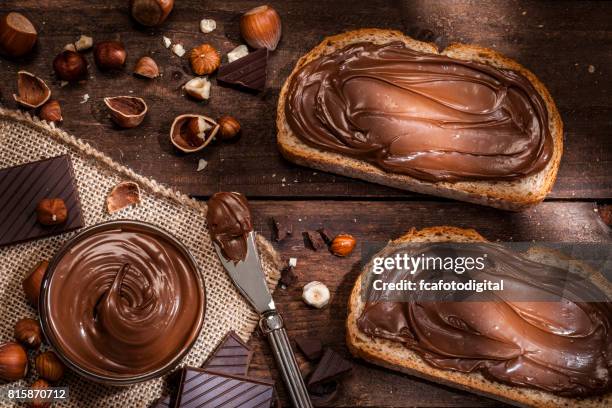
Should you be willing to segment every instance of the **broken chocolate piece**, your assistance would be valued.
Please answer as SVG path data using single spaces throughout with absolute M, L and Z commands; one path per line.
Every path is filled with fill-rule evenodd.
M 266 82 L 266 74 L 268 51 L 266 48 L 261 48 L 231 63 L 223 65 L 218 69 L 217 81 L 222 84 L 238 86 L 249 90 L 258 91 L 264 91 Z
M 318 338 L 310 337 L 306 337 L 304 338 L 297 338 L 295 339 L 297 346 L 307 359 L 311 361 L 315 361 L 320 359 L 323 354 L 323 347 L 321 342 Z
M 230 374 L 246 376 L 253 352 L 240 338 L 235 332 L 230 331 L 224 338 L 205 363 L 203 368 L 222 374 Z
M 336 379 L 352 370 L 352 364 L 337 353 L 331 349 L 327 348 L 325 351 L 323 356 L 314 371 L 311 375 L 308 382 L 308 389 L 314 389 L 313 387 L 323 384 Z
M 272 219 L 274 234 L 274 239 L 277 243 L 283 240 L 289 235 L 292 235 L 293 231 L 293 225 L 289 222 L 288 217 L 283 217 L 281 218 L 274 218 Z
M 283 287 L 288 287 L 294 284 L 297 280 L 297 276 L 295 275 L 294 268 L 292 265 L 289 264 L 283 268 L 281 272 L 281 277 L 279 281 L 281 285 L 285 286 Z
M 80 228 L 84 225 L 79 197 L 71 162 L 68 154 L 56 157 L 42 160 L 0 170 L 0 247 L 3 246 L 59 234 Z M 59 198 L 64 201 L 67 210 L 70 216 L 66 222 L 51 226 L 46 226 L 37 222 L 37 216 L 36 207 L 41 200 L 49 197 Z
M 151 408 L 169 408 L 173 406 L 175 406 L 174 405 L 170 396 L 168 395 L 166 396 L 162 396 L 151 405 Z
M 333 240 L 335 237 L 336 236 L 332 234 L 325 228 L 321 228 L 317 230 L 324 241 L 327 245 L 330 245 Z
M 271 407 L 275 400 L 274 395 L 274 382 L 267 380 L 250 378 L 225 374 L 218 374 L 214 372 L 192 367 L 185 367 L 179 391 L 177 404 L 177 408 L 216 407 L 234 407 L 238 408 L 257 407 Z
M 319 384 L 314 386 L 309 390 L 309 394 L 312 402 L 315 407 L 324 406 L 328 405 L 330 403 L 337 397 L 340 386 L 339 382 L 337 380 L 333 380 L 322 384 Z
M 323 239 L 320 234 L 316 231 L 306 231 L 304 234 L 309 244 L 313 250 L 317 251 L 322 248 L 326 247 L 326 245 Z

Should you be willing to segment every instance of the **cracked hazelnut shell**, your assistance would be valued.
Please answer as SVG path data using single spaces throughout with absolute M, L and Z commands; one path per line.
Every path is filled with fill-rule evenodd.
M 26 351 L 20 344 L 13 342 L 9 342 L 0 345 L 0 379 L 7 381 L 16 381 L 25 377 L 28 370 L 28 359 Z
M 157 64 L 151 57 L 145 56 L 138 60 L 135 66 L 134 70 L 134 74 L 141 77 L 146 78 L 152 79 L 158 77 L 160 73 L 159 74 L 159 69 Z
M 192 50 L 190 54 L 190 62 L 193 72 L 197 75 L 207 75 L 212 73 L 218 69 L 221 63 L 221 58 L 219 53 L 216 48 L 209 44 L 202 44 Z
M 58 100 L 52 99 L 45 103 L 41 108 L 38 116 L 42 119 L 51 122 L 62 122 L 63 120 L 61 110 L 61 106 Z
M 142 25 L 147 26 L 156 26 L 161 24 L 165 21 L 172 10 L 174 5 L 174 0 L 130 0 L 130 12 L 133 18 Z
M 266 48 L 271 51 L 275 50 L 281 37 L 282 29 L 280 17 L 275 9 L 267 5 L 263 5 L 254 8 L 246 12 L 240 19 L 240 32 L 247 44 L 256 49 L 262 48 Z
M 23 70 L 18 72 L 18 94 L 12 95 L 17 103 L 28 108 L 38 108 L 47 102 L 51 95 L 51 91 L 44 81 L 33 74 Z
M 65 50 L 55 57 L 53 64 L 53 68 L 56 75 L 59 79 L 70 82 L 73 82 L 86 79 L 87 75 L 87 63 L 84 57 L 78 52 L 67 50 Z
M 219 129 L 219 125 L 212 119 L 203 115 L 189 114 L 184 114 L 175 118 L 171 127 L 170 134 L 170 138 L 173 145 L 179 150 L 185 153 L 190 153 L 200 151 L 210 143 L 217 133 Z
M 47 269 L 49 265 L 49 261 L 42 261 L 34 267 L 23 280 L 22 284 L 26 297 L 32 306 L 38 308 L 39 299 L 42 282 Z
M 11 12 L 0 17 L 0 53 L 7 56 L 15 58 L 23 56 L 29 53 L 34 46 L 37 40 L 37 30 L 29 19 L 22 14 L 17 12 Z
M 133 128 L 141 124 L 148 110 L 147 104 L 145 102 L 142 98 L 131 96 L 116 96 L 104 98 L 104 101 L 110 111 L 112 120 L 119 126 L 122 128 Z
M 101 70 L 117 70 L 122 68 L 125 64 L 127 57 L 127 52 L 122 42 L 118 41 L 103 41 L 96 44 L 93 51 L 94 59 L 97 67 Z

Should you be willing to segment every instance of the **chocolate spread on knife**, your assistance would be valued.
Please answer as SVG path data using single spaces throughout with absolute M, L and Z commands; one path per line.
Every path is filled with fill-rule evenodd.
M 464 256 L 486 255 L 490 266 L 480 272 L 468 274 L 470 279 L 495 281 L 504 280 L 504 290 L 483 295 L 472 292 L 469 299 L 447 301 L 448 291 L 435 299 L 427 298 L 432 294 L 417 290 L 406 293 L 405 302 L 387 301 L 389 292 L 373 290 L 370 279 L 381 279 L 385 282 L 398 282 L 403 279 L 437 281 L 441 277 L 432 271 L 419 269 L 412 275 L 404 269 L 391 269 L 378 276 L 369 272 L 363 277 L 362 298 L 366 303 L 356 326 L 367 335 L 402 343 L 418 354 L 429 364 L 437 368 L 465 372 L 479 372 L 487 378 L 509 384 L 534 388 L 565 396 L 575 397 L 602 394 L 612 389 L 612 300 L 588 279 L 576 275 L 566 269 L 534 262 L 499 245 L 489 244 L 476 244 L 458 254 Z M 444 253 L 437 244 L 424 243 L 387 248 L 381 256 L 393 257 L 397 254 L 436 256 Z M 452 273 L 459 280 L 469 278 Z
M 234 192 L 218 192 L 211 197 L 208 202 L 207 222 L 211 235 L 212 240 L 217 244 L 225 257 L 229 260 L 237 262 L 245 259 L 247 252 L 247 236 L 253 230 L 250 210 L 246 199 L 242 194 Z
M 413 51 L 400 42 L 385 44 L 359 43 L 320 57 L 300 68 L 290 82 L 285 113 L 289 126 L 299 139 L 311 146 L 365 160 L 387 171 L 406 174 L 419 179 L 431 181 L 454 181 L 484 179 L 495 180 L 513 180 L 541 171 L 550 160 L 553 150 L 553 141 L 548 128 L 548 112 L 543 99 L 527 78 L 517 72 L 479 63 L 462 61 L 444 56 Z
M 152 230 L 131 226 L 98 231 L 74 244 L 61 258 L 55 267 L 50 281 L 45 309 L 53 342 L 70 360 L 93 374 L 116 377 L 130 377 L 149 373 L 168 364 L 196 338 L 201 324 L 204 301 L 195 270 L 188 258 L 174 244 Z

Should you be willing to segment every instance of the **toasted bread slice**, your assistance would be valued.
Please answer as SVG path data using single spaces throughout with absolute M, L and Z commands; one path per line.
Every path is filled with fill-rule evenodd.
M 567 398 L 539 390 L 508 385 L 487 379 L 479 373 L 465 373 L 435 368 L 424 361 L 418 354 L 399 343 L 384 339 L 369 337 L 358 329 L 357 320 L 361 314 L 365 305 L 361 296 L 361 275 L 356 281 L 349 300 L 347 324 L 347 345 L 353 355 L 378 365 L 443 384 L 469 391 L 515 405 L 534 407 L 597 407 L 612 406 L 612 393 L 584 399 Z M 408 242 L 482 242 L 487 240 L 472 229 L 465 229 L 443 226 L 423 229 L 418 231 L 413 229 L 398 239 L 390 242 L 389 245 L 396 245 Z M 524 254 L 529 258 L 535 261 L 554 265 L 557 260 L 548 249 L 543 250 L 533 249 Z M 598 274 L 594 278 L 603 290 L 610 294 L 610 284 L 603 276 L 584 265 L 583 272 L 591 275 Z M 362 274 L 371 267 L 366 265 Z
M 445 197 L 504 209 L 518 211 L 541 202 L 552 189 L 560 163 L 563 147 L 563 123 L 553 100 L 548 91 L 534 74 L 516 62 L 492 50 L 472 45 L 452 44 L 440 53 L 434 44 L 417 41 L 398 31 L 379 29 L 361 29 L 329 37 L 301 58 L 282 88 L 277 108 L 277 143 L 282 154 L 289 160 L 301 165 L 406 190 Z M 285 113 L 289 84 L 299 68 L 317 58 L 358 42 L 368 42 L 383 44 L 399 40 L 410 48 L 421 52 L 445 55 L 456 59 L 484 63 L 499 68 L 505 68 L 519 72 L 530 80 L 545 102 L 548 113 L 549 127 L 553 140 L 554 150 L 550 161 L 544 169 L 537 173 L 518 180 L 502 181 L 426 182 L 403 174 L 391 173 L 365 161 L 337 153 L 322 150 L 306 144 L 295 135 L 287 123 Z

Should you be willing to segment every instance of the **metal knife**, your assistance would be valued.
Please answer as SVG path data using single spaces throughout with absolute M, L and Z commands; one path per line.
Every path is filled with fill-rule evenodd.
M 299 408 L 309 408 L 313 407 L 294 355 L 284 326 L 283 319 L 277 311 L 273 300 L 267 285 L 255 241 L 256 233 L 252 230 L 247 237 L 247 253 L 245 259 L 237 262 L 225 258 L 218 245 L 214 243 L 219 259 L 240 292 L 260 315 L 259 327 L 268 339 L 278 366 L 294 407 Z

